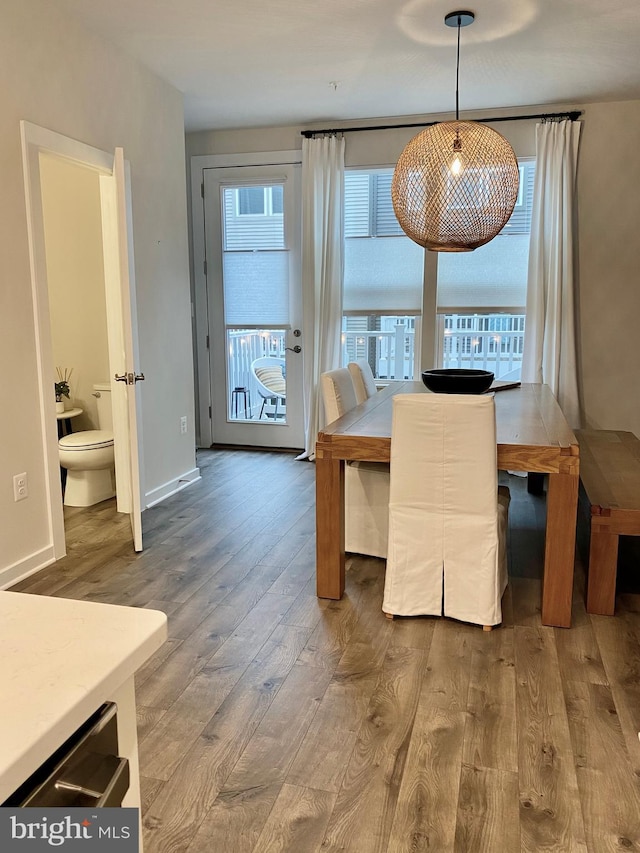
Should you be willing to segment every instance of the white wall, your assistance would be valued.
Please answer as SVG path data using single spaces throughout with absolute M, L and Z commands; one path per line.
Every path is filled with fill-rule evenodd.
M 98 428 L 96 399 L 92 396 L 94 382 L 108 382 L 110 377 L 108 351 L 99 178 L 98 173 L 58 157 L 40 155 L 40 166 L 50 319 L 54 365 L 72 372 L 70 380 L 70 400 L 65 400 L 66 407 L 79 406 L 84 412 L 74 422 L 74 430 Z
M 122 146 L 131 164 L 136 275 L 140 347 L 140 368 L 145 374 L 142 414 L 145 466 L 142 475 L 146 492 L 153 500 L 177 485 L 179 477 L 194 475 L 195 445 L 185 180 L 183 107 L 180 93 L 44 0 L 0 0 L 0 74 L 5 82 L 0 113 L 0 159 L 4 183 L 0 200 L 0 361 L 14 416 L 2 419 L 0 466 L 0 584 L 47 561 L 51 542 L 44 488 L 44 466 L 40 418 L 33 310 L 19 123 L 23 119 L 106 151 Z M 29 477 L 29 499 L 15 504 L 11 477 L 25 470 Z M 179 418 L 188 415 L 188 435 L 180 435 Z
M 640 384 L 638 380 L 638 328 L 640 321 L 640 241 L 638 237 L 640 222 L 640 161 L 638 157 L 638 140 L 640 136 L 640 100 L 621 103 L 592 104 L 585 107 L 585 120 L 582 135 L 578 176 L 580 281 L 579 300 L 581 338 L 580 349 L 584 405 L 589 425 L 601 429 L 627 429 L 640 436 Z
M 580 387 L 584 410 L 584 425 L 600 428 L 630 430 L 640 437 L 640 393 L 637 380 L 636 336 L 640 312 L 640 241 L 636 238 L 640 214 L 640 162 L 635 151 L 640 133 L 640 101 L 604 104 L 535 106 L 524 109 L 491 110 L 471 117 L 557 112 L 567 109 L 583 109 L 583 123 L 578 176 L 579 235 L 579 355 L 581 363 Z M 187 158 L 196 155 L 242 153 L 302 148 L 300 130 L 315 128 L 313 123 L 306 126 L 192 133 L 187 135 Z M 413 128 L 346 134 L 346 166 L 372 166 L 393 165 L 405 145 L 420 128 Z M 510 141 L 519 157 L 535 156 L 535 121 L 505 122 L 493 126 Z M 439 120 L 452 116 L 399 117 L 333 124 L 341 127 Z

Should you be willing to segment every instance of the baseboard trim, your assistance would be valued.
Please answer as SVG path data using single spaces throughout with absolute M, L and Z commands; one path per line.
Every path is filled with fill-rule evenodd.
M 53 544 L 17 562 L 12 565 L 0 570 L 0 589 L 5 590 L 56 561 L 55 560 Z
M 160 503 L 169 497 L 181 491 L 201 479 L 199 468 L 195 468 L 190 471 L 185 473 L 178 478 L 172 480 L 145 494 L 145 508 L 150 508 Z

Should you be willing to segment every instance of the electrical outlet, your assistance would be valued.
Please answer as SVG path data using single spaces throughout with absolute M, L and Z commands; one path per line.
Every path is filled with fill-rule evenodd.
M 13 480 L 14 500 L 15 502 L 23 500 L 28 497 L 28 487 L 27 472 L 16 475 L 14 475 Z
M 180 433 L 182 434 L 186 434 L 187 432 L 187 416 L 182 416 L 180 419 Z

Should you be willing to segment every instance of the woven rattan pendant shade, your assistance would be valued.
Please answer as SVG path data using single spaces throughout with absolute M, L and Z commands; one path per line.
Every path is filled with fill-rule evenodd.
M 414 137 L 403 150 L 395 168 L 391 190 L 394 211 L 403 230 L 415 242 L 431 251 L 463 252 L 472 250 L 488 242 L 499 233 L 510 217 L 518 195 L 519 171 L 517 160 L 511 146 L 501 134 L 480 123 L 459 120 L 459 99 L 458 82 L 461 28 L 473 23 L 475 16 L 471 11 L 456 11 L 445 16 L 444 25 L 457 28 L 456 94 L 456 120 L 434 124 Z
M 511 146 L 501 134 L 480 123 L 463 121 L 452 121 L 435 124 L 415 136 L 404 149 L 395 168 L 391 190 L 394 209 L 399 222 L 406 234 L 419 245 L 434 251 L 470 251 L 488 242 L 499 233 L 510 217 L 518 195 L 519 179 L 518 163 Z

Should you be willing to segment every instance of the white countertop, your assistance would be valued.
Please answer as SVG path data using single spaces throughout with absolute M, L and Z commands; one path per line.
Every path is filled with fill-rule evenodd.
M 167 636 L 166 615 L 158 611 L 4 591 L 0 591 L 0 804 L 105 701 L 162 645 Z

